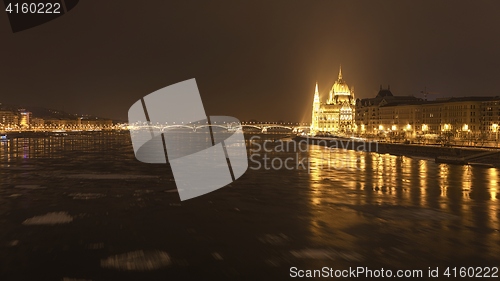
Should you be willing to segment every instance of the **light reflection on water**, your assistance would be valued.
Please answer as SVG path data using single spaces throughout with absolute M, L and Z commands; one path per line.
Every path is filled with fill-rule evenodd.
M 231 186 L 191 201 L 179 203 L 175 193 L 165 192 L 164 183 L 155 177 L 149 179 L 104 182 L 76 177 L 59 177 L 62 172 L 88 175 L 96 172 L 132 175 L 165 175 L 165 165 L 143 165 L 134 159 L 129 136 L 125 134 L 100 134 L 96 135 L 15 139 L 0 143 L 0 162 L 2 181 L 0 196 L 0 215 L 12 212 L 13 206 L 22 210 L 19 222 L 40 213 L 23 214 L 35 204 L 55 206 L 61 202 L 60 196 L 92 200 L 92 212 L 100 212 L 89 225 L 96 225 L 113 208 L 141 213 L 145 209 L 146 216 L 139 216 L 134 220 L 128 215 L 116 218 L 120 226 L 130 224 L 129 232 L 120 232 L 123 236 L 142 231 L 147 243 L 129 245 L 135 236 L 122 244 L 132 247 L 122 252 L 138 250 L 149 244 L 167 245 L 163 250 L 173 247 L 160 235 L 154 236 L 158 219 L 147 209 L 153 206 L 157 212 L 165 211 L 160 218 L 164 221 L 174 220 L 177 228 L 165 230 L 162 234 L 185 240 L 177 243 L 182 254 L 182 244 L 199 243 L 204 249 L 204 241 L 214 238 L 225 235 L 228 249 L 216 249 L 228 252 L 248 244 L 248 251 L 261 248 L 251 243 L 261 243 L 257 237 L 284 237 L 275 252 L 308 248 L 333 249 L 360 254 L 367 265 L 380 264 L 406 269 L 411 264 L 420 267 L 435 266 L 439 263 L 450 266 L 455 259 L 479 263 L 489 261 L 498 262 L 500 255 L 498 191 L 498 169 L 490 168 L 437 164 L 432 160 L 384 154 L 358 152 L 312 146 L 307 151 L 269 152 L 267 156 L 285 159 L 289 157 L 309 158 L 310 170 L 250 170 Z M 48 187 L 38 192 L 9 187 L 22 184 L 37 184 Z M 81 203 L 79 212 L 69 209 L 49 211 L 67 211 L 72 215 L 91 212 L 88 206 Z M 317 266 L 318 260 L 301 260 L 302 265 Z M 113 243 L 116 229 L 111 228 L 109 242 Z M 53 191 L 53 182 L 62 185 L 58 193 Z M 271 252 L 269 243 L 262 246 L 265 253 Z M 36 168 L 18 171 L 12 168 L 26 168 L 31 165 Z M 171 179 L 166 176 L 170 189 L 175 187 Z M 19 193 L 17 199 L 10 198 L 12 192 Z M 47 197 L 40 200 L 35 197 L 43 193 Z M 161 200 L 171 200 L 173 205 L 166 204 Z M 84 220 L 74 219 L 73 226 Z M 278 263 L 281 259 L 273 257 L 273 263 Z M 137 192 L 148 186 L 148 192 Z M 94 242 L 108 241 L 99 237 Z M 47 176 L 40 183 L 40 175 Z M 128 197 L 124 194 L 127 190 L 132 194 Z M 286 256 L 281 261 L 288 261 L 290 257 Z M 249 157 L 256 153 L 249 150 Z M 101 209 L 94 207 L 102 203 Z
M 388 232 L 399 240 L 411 242 L 413 246 L 401 245 L 399 250 L 412 251 L 416 244 L 423 248 L 434 247 L 440 251 L 427 250 L 435 258 L 451 261 L 456 257 L 449 253 L 459 252 L 492 257 L 499 254 L 499 212 L 497 196 L 498 192 L 498 169 L 492 168 L 437 164 L 431 160 L 413 159 L 408 157 L 338 150 L 330 150 L 312 145 L 310 153 L 313 162 L 317 162 L 326 157 L 344 159 L 348 163 L 337 169 L 333 168 L 311 169 L 310 180 L 310 207 L 315 215 L 311 217 L 311 231 L 314 235 L 314 241 L 324 243 L 329 240 L 334 246 L 339 247 L 339 237 L 328 232 L 334 229 L 343 229 L 348 233 L 352 229 L 362 225 L 382 223 L 387 226 Z M 343 243 L 352 249 L 366 241 L 368 237 L 360 233 L 353 235 L 341 235 Z M 416 235 L 410 230 L 413 226 L 434 236 Z M 341 218 L 334 208 L 339 208 L 343 210 Z M 408 224 L 406 227 L 400 228 L 395 226 Z M 371 241 L 379 241 L 375 238 L 368 238 Z M 323 211 L 330 207 L 330 212 Z
M 364 203 L 370 204 L 375 203 L 392 203 L 433 208 L 446 208 L 447 202 L 442 200 L 451 200 L 455 203 L 468 202 L 472 201 L 471 194 L 475 194 L 477 200 L 493 204 L 497 200 L 498 186 L 498 172 L 497 168 L 491 168 L 438 164 L 429 160 L 413 159 L 409 157 L 339 150 L 327 150 L 321 147 L 311 146 L 310 156 L 313 164 L 310 172 L 311 186 L 315 189 L 321 186 L 326 190 L 322 191 L 329 194 L 335 194 L 338 187 L 354 188 L 356 183 L 360 184 L 362 190 L 369 190 L 378 197 L 376 202 L 370 198 L 364 198 Z M 335 163 L 331 167 L 314 165 L 323 162 Z M 321 180 L 338 184 L 318 184 Z M 335 200 L 334 196 L 322 198 L 328 200 Z
M 63 157 L 63 153 L 70 151 L 92 152 L 99 151 L 103 151 L 112 146 L 123 142 L 122 138 L 116 137 L 111 133 L 102 133 L 98 134 L 70 135 L 63 136 L 61 135 L 53 135 L 44 137 L 30 138 L 16 138 L 0 141 L 0 158 L 4 164 L 15 160 L 33 158 L 59 158 Z
M 296 151 L 290 152 L 274 152 L 266 153 L 271 157 L 307 157 L 310 162 L 309 181 L 311 192 L 311 202 L 313 206 L 319 206 L 323 204 L 346 203 L 360 205 L 392 205 L 431 208 L 459 216 L 463 219 L 474 222 L 472 211 L 488 213 L 488 226 L 494 229 L 499 229 L 498 220 L 498 169 L 490 168 L 437 164 L 433 161 L 386 154 L 368 153 L 337 149 L 329 149 L 312 145 L 307 152 Z M 130 146 L 130 138 L 112 134 L 68 136 L 55 136 L 39 138 L 20 138 L 0 142 L 0 165 L 7 166 L 20 159 L 35 158 L 62 158 L 65 152 L 76 152 L 80 158 L 84 152 L 109 151 L 111 147 L 123 146 L 123 140 Z

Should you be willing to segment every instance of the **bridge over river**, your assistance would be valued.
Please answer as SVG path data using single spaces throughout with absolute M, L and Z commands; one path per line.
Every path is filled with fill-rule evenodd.
M 309 130 L 310 125 L 306 123 L 289 123 L 271 122 L 267 123 L 251 122 L 244 122 L 240 123 L 232 122 L 227 123 L 225 122 L 219 123 L 215 122 L 211 124 L 205 123 L 195 123 L 183 124 L 185 123 L 178 124 L 172 123 L 174 124 L 162 124 L 158 123 L 154 124 L 149 124 L 146 122 L 141 123 L 136 123 L 128 124 L 127 129 L 138 129 L 142 128 L 151 127 L 158 130 L 163 131 L 174 129 L 179 129 L 183 128 L 190 129 L 196 132 L 196 131 L 200 129 L 209 127 L 226 129 L 232 131 L 240 129 L 256 130 L 262 132 L 287 130 L 294 133 Z

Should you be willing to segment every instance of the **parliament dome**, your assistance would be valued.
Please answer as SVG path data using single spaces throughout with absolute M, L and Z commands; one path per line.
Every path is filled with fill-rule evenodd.
M 346 103 L 353 104 L 354 102 L 354 96 L 353 92 L 345 82 L 342 77 L 342 71 L 340 67 L 339 72 L 338 78 L 337 80 L 332 87 L 330 91 L 329 100 L 328 98 L 327 104 L 339 104 Z
M 334 95 L 345 95 L 350 96 L 351 93 L 349 88 L 342 78 L 342 74 L 341 67 L 339 71 L 338 79 L 334 84 L 332 87 L 331 92 L 333 92 Z

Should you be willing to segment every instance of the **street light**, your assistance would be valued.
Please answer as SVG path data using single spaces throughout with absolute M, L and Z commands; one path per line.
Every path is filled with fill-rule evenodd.
M 463 133 L 464 132 L 468 132 L 466 134 L 466 139 L 468 143 L 469 137 L 469 132 L 470 132 L 468 124 L 464 124 L 462 128 Z

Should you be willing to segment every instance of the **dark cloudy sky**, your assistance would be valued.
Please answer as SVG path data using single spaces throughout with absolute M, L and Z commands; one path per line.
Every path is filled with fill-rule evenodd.
M 160 88 L 191 78 L 196 78 L 207 114 L 235 116 L 240 119 L 309 121 L 315 82 L 319 83 L 323 101 L 337 76 L 338 68 L 342 64 L 344 78 L 350 86 L 355 86 L 356 97 L 373 97 L 381 84 L 390 84 L 394 95 L 419 95 L 426 85 L 431 94 L 429 98 L 449 96 L 484 95 L 500 95 L 500 1 L 423 1 L 247 0 L 111 1 L 83 0 L 66 15 L 40 26 L 17 33 L 12 33 L 5 13 L 0 13 L 0 102 L 38 105 L 83 114 L 93 114 L 105 117 L 126 119 L 128 109 L 139 98 Z

